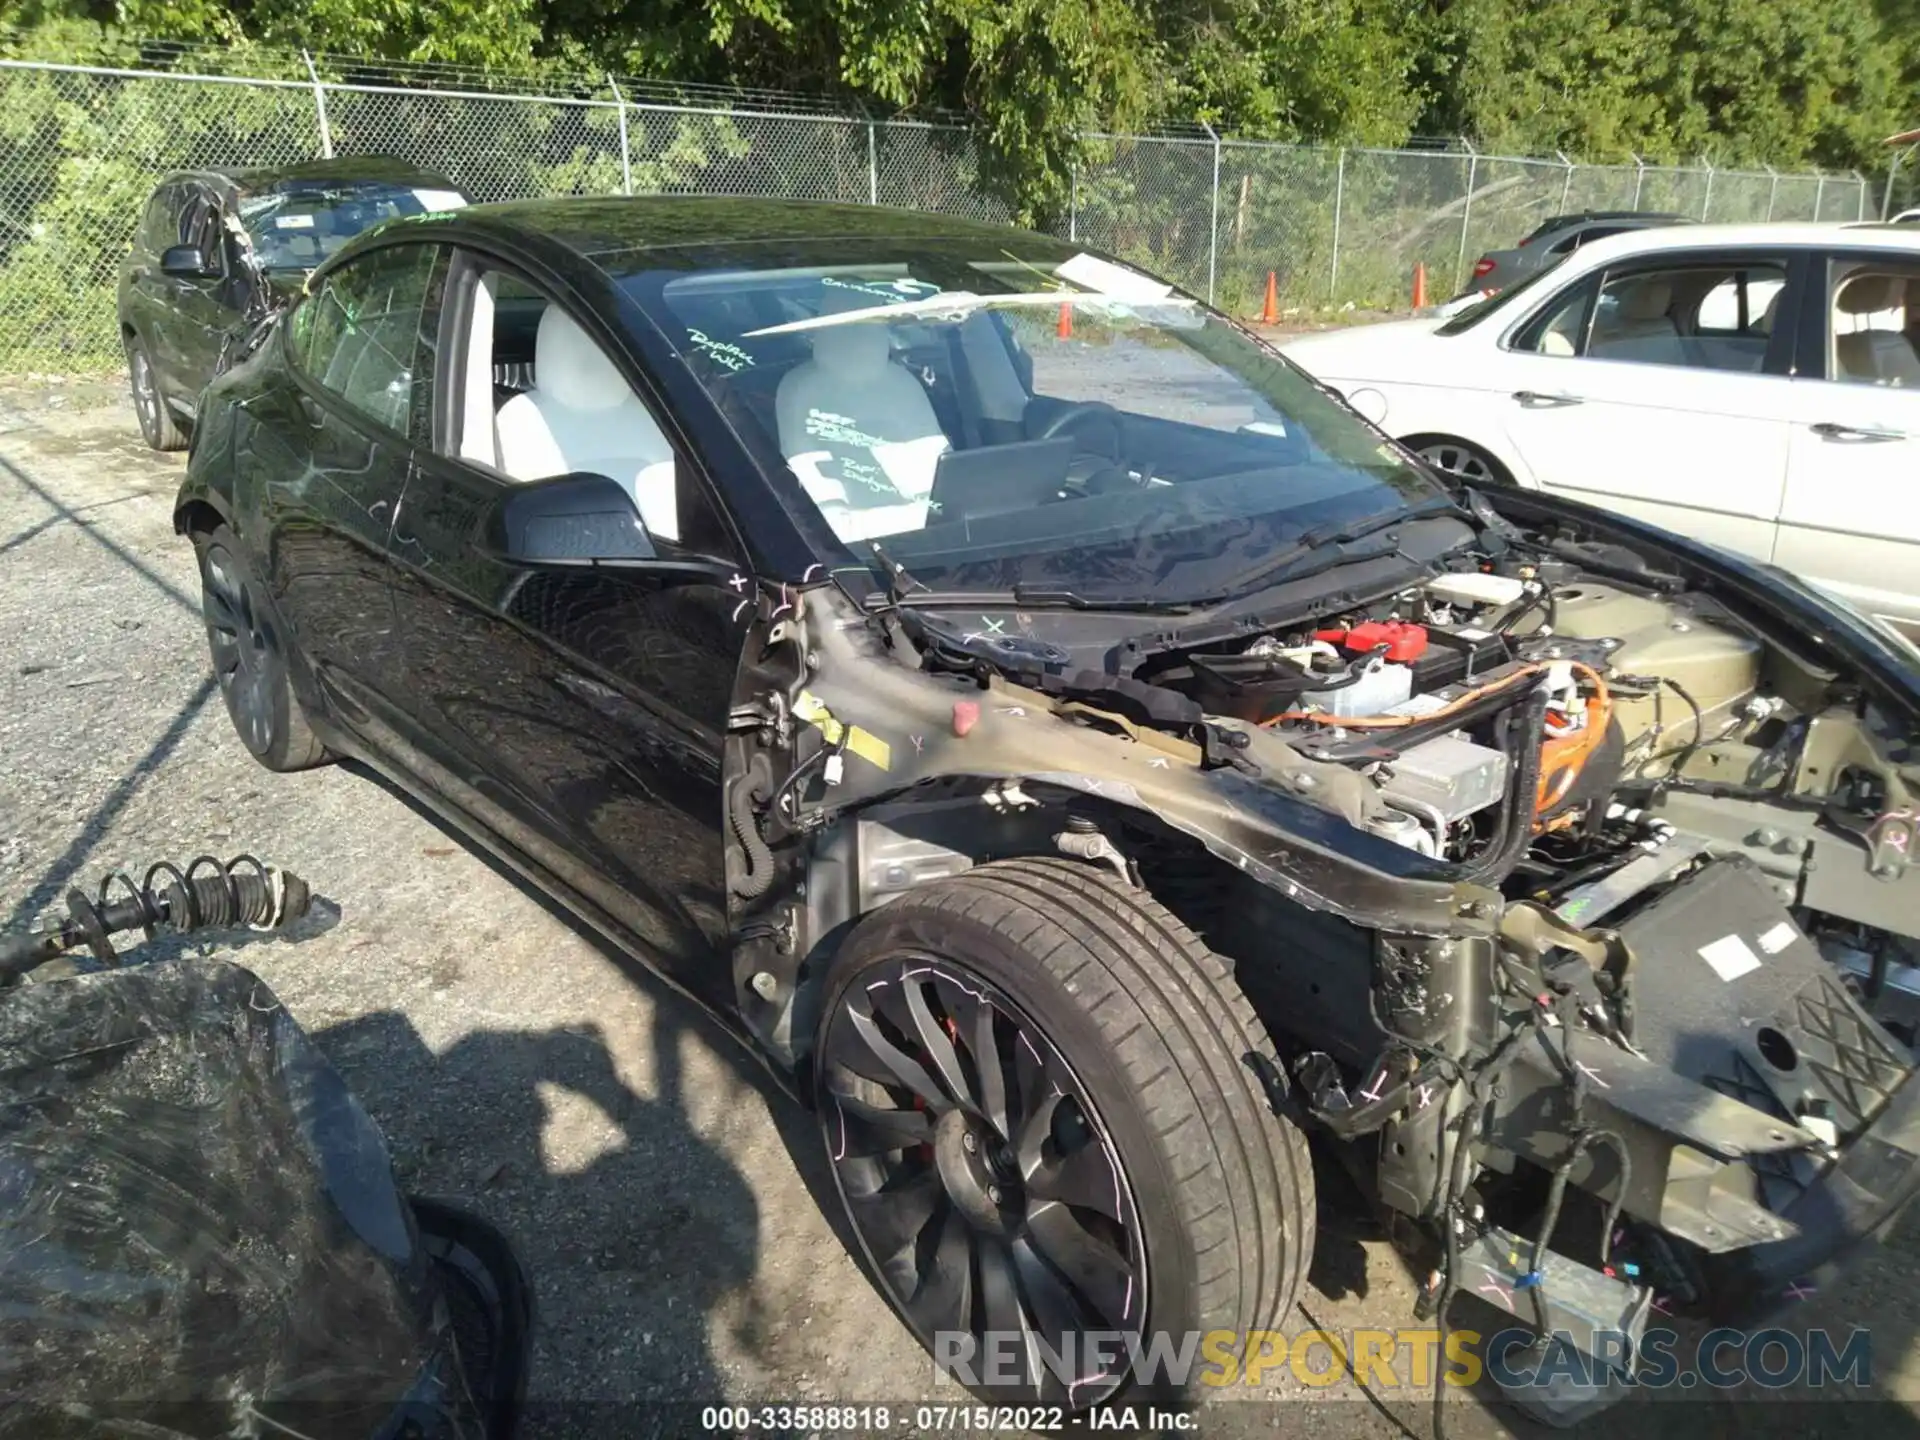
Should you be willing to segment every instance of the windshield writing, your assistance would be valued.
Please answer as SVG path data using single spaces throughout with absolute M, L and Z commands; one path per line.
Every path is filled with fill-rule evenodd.
M 793 264 L 683 271 L 639 270 L 623 283 L 655 313 L 698 377 L 764 461 L 789 506 L 812 509 L 844 548 L 830 563 L 871 563 L 870 541 L 937 590 L 1046 587 L 1098 598 L 1204 599 L 1304 534 L 1391 514 L 1436 492 L 1380 435 L 1263 345 L 1152 278 L 1060 245 L 1014 252 L 970 242 L 926 241 L 816 264 Z

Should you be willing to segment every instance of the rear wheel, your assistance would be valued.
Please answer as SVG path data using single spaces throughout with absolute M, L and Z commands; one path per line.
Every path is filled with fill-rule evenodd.
M 830 1162 L 845 1209 L 880 1287 L 919 1339 L 965 1384 L 996 1401 L 1089 1406 L 1137 1389 L 1172 1400 L 1200 1374 L 1134 1374 L 1128 1356 L 1163 1332 L 1176 1353 L 1194 1332 L 1263 1328 L 1295 1300 L 1313 1245 L 1312 1168 L 1300 1132 L 1275 1116 L 1247 1057 L 1271 1051 L 1226 965 L 1152 898 L 1071 860 L 1000 861 L 903 896 L 860 922 L 834 959 L 816 1050 L 817 1099 Z
M 263 592 L 240 556 L 231 531 L 223 525 L 195 535 L 202 581 L 202 606 L 214 672 L 233 727 L 250 752 L 268 769 L 293 772 L 315 766 L 332 758 L 314 734 L 290 687 L 282 631 Z
M 146 346 L 137 336 L 129 334 L 125 340 L 132 400 L 142 435 L 150 447 L 158 451 L 177 451 L 185 446 L 185 438 L 176 419 L 162 396 Z
M 1450 436 L 1411 437 L 1402 443 L 1446 476 L 1466 484 L 1482 486 L 1511 484 L 1511 477 L 1504 465 L 1485 451 L 1469 442 Z

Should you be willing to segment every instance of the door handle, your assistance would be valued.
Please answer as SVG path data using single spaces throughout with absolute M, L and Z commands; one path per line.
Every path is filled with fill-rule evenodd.
M 1875 441 L 1895 441 L 1907 438 L 1906 432 L 1886 427 L 1874 426 L 1854 426 L 1833 422 L 1819 422 L 1810 426 L 1813 433 L 1825 439 Z
M 297 396 L 297 405 L 307 422 L 315 428 L 321 427 L 324 422 L 324 412 L 321 406 L 311 397 L 303 393 Z
M 1583 397 L 1563 392 L 1544 393 L 1527 390 L 1513 392 L 1512 398 L 1523 406 L 1542 408 L 1564 407 L 1583 403 Z

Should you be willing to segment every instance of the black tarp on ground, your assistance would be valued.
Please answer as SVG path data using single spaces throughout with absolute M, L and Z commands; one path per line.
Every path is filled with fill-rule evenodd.
M 397 1191 L 384 1142 L 358 1102 L 261 980 L 227 962 L 186 960 L 60 979 L 0 993 L 0 1435 L 46 1437 L 300 1436 L 320 1440 L 476 1435 L 479 1429 L 412 1212 Z

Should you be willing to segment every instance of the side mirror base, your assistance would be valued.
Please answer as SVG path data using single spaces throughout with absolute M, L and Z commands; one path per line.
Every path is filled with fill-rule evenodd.
M 504 492 L 491 511 L 486 539 L 489 547 L 510 560 L 527 565 L 572 564 L 652 560 L 658 553 L 646 532 L 631 493 L 617 481 L 600 473 L 576 472 L 513 486 Z

